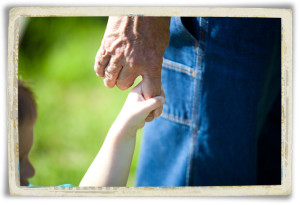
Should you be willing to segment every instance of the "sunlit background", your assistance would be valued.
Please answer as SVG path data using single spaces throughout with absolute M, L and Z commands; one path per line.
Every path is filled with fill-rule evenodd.
M 111 125 L 121 109 L 129 91 L 122 91 L 117 88 L 110 89 L 103 86 L 103 80 L 97 77 L 93 69 L 95 56 L 102 40 L 108 18 L 104 17 L 35 17 L 31 18 L 22 18 L 20 24 L 19 67 L 19 78 L 25 81 L 31 88 L 35 95 L 38 107 L 38 118 L 34 130 L 34 143 L 29 157 L 36 171 L 35 176 L 28 181 L 35 186 L 55 186 L 63 184 L 70 184 L 78 186 L 83 176 L 99 150 Z M 134 186 L 135 173 L 142 131 L 140 130 L 137 137 L 137 142 L 127 186 Z

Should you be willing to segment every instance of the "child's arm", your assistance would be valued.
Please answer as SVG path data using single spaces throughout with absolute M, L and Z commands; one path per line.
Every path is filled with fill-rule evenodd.
M 99 152 L 83 178 L 79 186 L 91 186 L 95 187 L 110 186 L 126 186 L 134 150 L 136 138 L 136 133 L 138 129 L 143 127 L 146 119 L 150 112 L 161 106 L 164 102 L 164 95 L 160 96 L 145 100 L 142 94 L 141 88 L 141 84 L 132 89 L 119 115 L 111 127 Z

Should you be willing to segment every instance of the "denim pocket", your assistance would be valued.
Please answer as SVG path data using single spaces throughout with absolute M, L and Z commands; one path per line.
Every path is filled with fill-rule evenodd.
M 196 27 L 196 25 L 192 25 L 190 29 L 190 31 L 184 24 L 184 19 L 181 18 L 183 17 L 175 17 L 174 19 L 175 23 L 178 27 L 179 31 L 180 29 L 183 35 L 184 34 L 185 37 L 191 41 L 191 43 L 193 43 L 197 42 L 197 37 L 192 34 L 195 32 L 197 31 L 195 31 L 199 26 Z M 190 22 L 192 20 L 186 20 L 186 22 Z
M 191 122 L 191 117 L 192 113 L 191 109 L 192 107 L 194 76 L 194 70 L 191 68 L 182 64 L 166 59 L 164 59 L 162 67 L 162 85 L 166 96 L 163 111 L 161 117 L 168 119 L 177 123 L 183 124 L 189 126 Z

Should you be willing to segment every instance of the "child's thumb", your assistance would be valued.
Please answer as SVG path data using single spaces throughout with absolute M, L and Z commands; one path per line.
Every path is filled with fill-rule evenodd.
M 157 96 L 152 98 L 151 98 L 145 101 L 145 107 L 149 112 L 156 109 L 162 105 L 163 103 L 164 105 L 165 99 L 163 96 Z

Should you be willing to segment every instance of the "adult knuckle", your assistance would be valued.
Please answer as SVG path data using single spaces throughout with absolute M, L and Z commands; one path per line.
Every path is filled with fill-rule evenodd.
M 110 65 L 106 70 L 106 74 L 107 73 L 111 75 L 114 76 L 118 74 L 120 69 L 120 66 L 116 64 L 114 64 Z
M 112 55 L 113 55 L 114 51 L 114 49 L 112 48 L 110 48 L 106 50 L 105 56 Z

